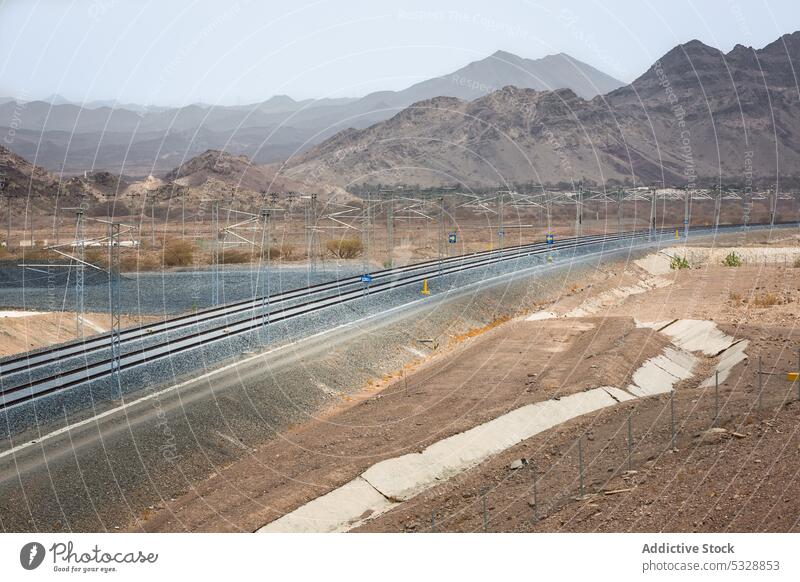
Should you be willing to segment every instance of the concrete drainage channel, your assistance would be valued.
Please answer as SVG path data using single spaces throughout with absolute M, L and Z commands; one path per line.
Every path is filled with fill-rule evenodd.
M 454 476 L 519 443 L 569 420 L 630 400 L 671 392 L 677 383 L 692 377 L 698 358 L 693 352 L 718 359 L 715 371 L 726 377 L 735 365 L 746 359 L 747 340 L 738 340 L 720 331 L 713 322 L 698 320 L 676 320 L 667 322 L 637 323 L 643 327 L 650 327 L 669 337 L 672 345 L 665 348 L 663 353 L 644 362 L 633 374 L 632 383 L 624 388 L 604 386 L 560 398 L 527 405 L 464 432 L 442 440 L 417 453 L 413 453 L 379 462 L 348 483 L 306 504 L 261 528 L 258 532 L 340 532 L 352 529 Z M 714 380 L 713 376 L 699 384 L 703 387 Z

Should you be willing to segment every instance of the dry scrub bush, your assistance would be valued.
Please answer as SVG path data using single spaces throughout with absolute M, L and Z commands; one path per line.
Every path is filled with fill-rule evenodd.
M 176 239 L 171 239 L 166 242 L 163 253 L 163 264 L 167 267 L 172 267 L 187 266 L 191 265 L 194 253 L 194 245 L 187 241 Z
M 137 253 L 125 253 L 120 259 L 120 267 L 122 271 L 129 272 L 138 272 L 159 270 L 159 263 L 154 257 Z
M 227 250 L 220 254 L 220 262 L 223 264 L 241 264 L 250 262 L 251 258 L 251 254 L 249 251 L 241 250 Z
M 84 250 L 84 260 L 87 262 L 104 268 L 108 266 L 109 260 L 107 248 L 90 248 Z
M 336 257 L 342 259 L 352 259 L 358 257 L 363 251 L 363 245 L 361 241 L 357 239 L 341 239 L 339 240 L 331 240 L 326 243 L 326 247 L 331 254 Z
M 261 252 L 261 258 L 264 259 L 276 260 L 285 257 L 285 250 L 279 247 L 269 247 L 269 248 Z
M 781 303 L 780 298 L 773 293 L 766 293 L 755 296 L 752 301 L 752 304 L 757 307 L 770 307 Z

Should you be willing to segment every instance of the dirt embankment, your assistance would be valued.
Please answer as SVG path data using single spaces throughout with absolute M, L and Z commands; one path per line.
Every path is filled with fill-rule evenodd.
M 41 312 L 0 310 L 0 357 L 35 349 L 76 339 L 77 324 L 74 312 Z M 88 313 L 83 316 L 84 335 L 88 336 L 109 331 L 111 323 L 109 314 Z M 155 322 L 161 318 L 150 316 L 123 316 L 120 323 L 125 327 Z
M 793 267 L 775 266 L 728 268 L 716 265 L 663 273 L 664 285 L 646 285 L 633 293 L 618 291 L 654 276 L 631 264 L 616 266 L 614 278 L 601 271 L 572 286 L 567 297 L 538 307 L 556 314 L 585 314 L 534 321 L 513 320 L 469 339 L 455 338 L 453 351 L 399 377 L 388 377 L 320 418 L 297 427 L 201 483 L 190 493 L 141 515 L 146 530 L 252 530 L 349 481 L 379 460 L 419 451 L 433 443 L 528 404 L 604 385 L 624 386 L 640 364 L 662 350 L 668 340 L 653 329 L 637 328 L 634 320 L 711 319 L 736 339 L 749 339 L 748 356 L 720 386 L 719 393 L 698 386 L 714 367 L 715 357 L 701 357 L 693 378 L 679 384 L 672 400 L 668 395 L 638 399 L 570 422 L 525 441 L 372 520 L 361 529 L 373 531 L 426 531 L 433 521 L 437 531 L 481 531 L 484 527 L 483 499 L 486 494 L 486 529 L 492 531 L 693 531 L 779 531 L 796 529 L 800 505 L 795 487 L 796 457 L 797 385 L 786 382 L 779 374 L 795 367 L 800 336 L 795 326 L 800 289 Z M 759 397 L 756 356 L 761 356 L 765 372 Z M 781 292 L 783 301 L 756 301 L 762 295 Z M 537 474 L 536 520 L 533 511 L 533 466 Z M 578 443 L 584 467 L 581 492 Z
M 733 268 L 710 264 L 702 268 L 670 273 L 671 284 L 603 306 L 606 317 L 633 317 L 647 322 L 681 318 L 712 319 L 728 334 L 749 341 L 748 356 L 718 388 L 699 386 L 699 379 L 680 384 L 672 399 L 667 395 L 643 399 L 576 420 L 527 441 L 362 526 L 358 531 L 430 531 L 433 522 L 436 531 L 637 531 L 797 531 L 800 526 L 800 487 L 797 483 L 797 455 L 800 450 L 798 383 L 787 381 L 785 373 L 800 366 L 800 330 L 797 326 L 800 282 L 793 267 L 780 265 Z M 701 377 L 710 373 L 714 357 L 700 363 Z M 575 308 L 556 304 L 549 309 L 563 314 Z M 758 359 L 760 355 L 763 374 L 759 384 Z M 584 304 L 598 295 L 588 291 Z M 779 297 L 777 301 L 759 299 L 772 296 Z

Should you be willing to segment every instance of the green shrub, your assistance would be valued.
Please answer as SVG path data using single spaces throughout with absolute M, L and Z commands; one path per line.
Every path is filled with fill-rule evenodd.
M 677 270 L 690 268 L 687 258 L 683 257 L 676 256 L 671 258 L 670 265 L 670 269 Z
M 742 259 L 734 252 L 730 252 L 725 258 L 722 262 L 723 266 L 732 267 L 740 267 L 742 264 Z

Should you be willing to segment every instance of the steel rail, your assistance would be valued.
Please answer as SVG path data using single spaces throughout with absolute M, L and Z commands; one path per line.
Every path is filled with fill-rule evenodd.
M 237 322 L 191 333 L 179 338 L 129 351 L 120 356 L 119 369 L 124 370 L 139 365 L 181 353 L 236 335 L 246 334 L 270 324 L 276 323 L 365 297 L 364 288 L 349 290 L 288 307 L 281 306 L 279 302 L 271 302 L 269 307 L 278 306 L 276 311 L 249 317 Z M 447 266 L 439 267 L 444 261 L 434 260 L 395 269 L 384 270 L 383 274 L 400 270 L 407 272 L 422 271 L 402 278 L 379 282 L 369 287 L 369 294 L 381 293 L 431 279 L 543 253 L 576 249 L 586 246 L 647 238 L 651 233 L 648 229 L 605 235 L 593 235 L 562 240 L 558 245 L 535 243 L 493 251 L 485 251 L 449 258 Z M 97 362 L 87 363 L 63 372 L 0 389 L 0 409 L 112 374 L 113 359 L 108 358 Z M 293 298 L 316 294 L 319 290 L 309 293 L 309 288 L 302 288 L 289 293 L 301 293 Z M 317 285 L 313 287 L 341 288 L 342 281 Z M 217 310 L 212 308 L 205 313 L 213 313 L 203 321 L 210 321 L 222 316 L 214 315 Z M 672 227 L 654 231 L 659 236 L 672 232 Z M 740 225 L 724 225 L 715 230 L 736 228 Z M 241 302 L 236 305 L 256 303 L 259 299 Z M 350 285 L 359 278 L 348 278 L 346 285 Z M 52 357 L 45 365 L 60 358 Z M 255 312 L 256 305 L 246 309 Z M 423 267 L 431 267 L 426 272 Z M 108 349 L 107 341 L 103 348 Z
M 181 338 L 127 352 L 120 356 L 119 369 L 125 370 L 135 366 L 188 351 L 213 342 L 222 340 L 232 335 L 242 335 L 263 327 L 263 315 L 231 324 L 192 333 Z M 108 358 L 101 361 L 81 366 L 43 378 L 4 388 L 0 392 L 0 409 L 112 374 L 112 359 Z M 364 289 L 358 289 L 326 297 L 282 309 L 268 317 L 269 324 L 275 323 L 364 297 Z M 552 247 L 540 248 L 529 248 L 517 253 L 506 253 L 502 256 L 486 258 L 478 263 L 474 261 L 449 267 L 441 271 L 441 275 L 448 275 L 519 258 L 550 252 Z M 384 282 L 370 288 L 370 294 L 380 293 L 421 282 L 425 279 L 439 276 L 438 266 L 434 271 L 418 273 L 405 278 Z M 569 244 L 562 244 L 558 250 L 569 250 L 591 245 L 631 240 L 644 236 L 638 232 L 606 237 L 601 240 L 579 240 Z
M 234 316 L 260 309 L 264 303 L 264 297 L 255 297 L 170 318 L 161 322 L 130 327 L 122 330 L 120 338 L 121 345 L 152 336 L 206 323 L 216 319 Z M 56 346 L 27 352 L 0 360 L 0 376 L 6 376 L 49 364 L 56 360 L 84 356 L 107 348 L 110 340 L 110 333 L 102 333 L 81 340 L 73 341 Z M 269 297 L 269 304 L 278 304 L 330 290 L 360 284 L 359 275 L 317 284 L 288 291 Z M 485 256 L 498 256 L 523 249 L 545 247 L 545 243 L 537 242 L 489 251 L 480 251 L 444 259 L 443 263 L 448 264 L 478 259 Z M 373 281 L 421 270 L 428 266 L 439 265 L 439 260 L 435 259 L 410 265 L 372 272 Z M 580 240 L 610 240 L 604 235 L 591 235 Z M 572 237 L 561 240 L 556 246 L 570 243 L 578 239 Z M 643 232 L 645 231 L 627 231 L 619 235 Z

